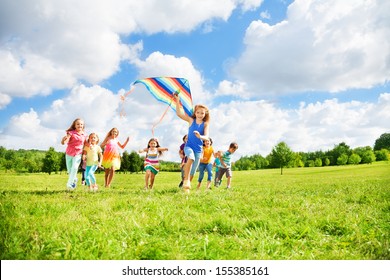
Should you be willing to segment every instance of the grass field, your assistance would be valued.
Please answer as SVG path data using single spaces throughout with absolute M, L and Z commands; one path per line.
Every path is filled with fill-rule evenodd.
M 72 192 L 65 191 L 67 174 L 43 174 L 21 175 L 1 172 L 0 189 L 1 238 L 0 243 L 0 259 L 47 260 L 55 259 L 68 260 L 147 260 L 156 259 L 175 260 L 241 260 L 245 259 L 282 260 L 346 260 L 390 259 L 389 237 L 390 229 L 390 165 L 388 162 L 354 166 L 286 169 L 281 177 L 280 170 L 238 171 L 233 173 L 233 189 L 227 191 L 223 186 L 207 191 L 203 188 L 199 192 L 193 189 L 188 197 L 177 188 L 180 174 L 161 172 L 157 175 L 154 191 L 143 191 L 144 174 L 116 174 L 111 189 L 101 189 L 96 193 L 89 193 L 82 185 Z M 98 183 L 102 184 L 104 175 L 98 174 Z

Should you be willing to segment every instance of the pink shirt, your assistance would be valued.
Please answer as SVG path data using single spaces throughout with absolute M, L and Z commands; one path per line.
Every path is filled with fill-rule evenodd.
M 73 131 L 69 131 L 66 133 L 71 135 L 66 150 L 66 154 L 73 157 L 78 155 L 82 154 L 83 149 L 85 140 L 86 140 L 86 136 L 83 131 L 79 134 L 76 130 L 71 130 Z

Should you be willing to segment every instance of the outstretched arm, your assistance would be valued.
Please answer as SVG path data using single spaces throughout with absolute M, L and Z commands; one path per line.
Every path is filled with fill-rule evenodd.
M 128 136 L 126 140 L 123 144 L 122 144 L 118 142 L 119 147 L 122 149 L 124 149 L 128 143 L 130 138 Z
M 176 112 L 177 116 L 186 121 L 190 123 L 191 124 L 193 120 L 191 117 L 186 114 L 185 113 L 180 102 L 180 96 L 179 98 L 178 94 L 174 94 L 174 97 L 176 105 Z

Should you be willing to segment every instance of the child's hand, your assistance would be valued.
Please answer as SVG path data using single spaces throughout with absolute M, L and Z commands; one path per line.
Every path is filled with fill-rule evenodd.
M 200 138 L 200 133 L 198 131 L 194 131 L 195 136 L 198 138 Z

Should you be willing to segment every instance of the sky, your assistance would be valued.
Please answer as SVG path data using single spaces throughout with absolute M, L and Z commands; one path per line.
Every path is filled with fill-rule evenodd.
M 75 118 L 83 118 L 87 133 L 96 132 L 102 139 L 113 126 L 119 128 L 119 142 L 124 142 L 129 135 L 130 141 L 125 150 L 129 152 L 144 148 L 152 135 L 152 127 L 162 116 L 168 105 L 158 101 L 139 83 L 123 102 L 120 97 L 128 91 L 135 80 L 155 76 L 170 76 L 188 78 L 194 104 L 204 104 L 210 108 L 210 136 L 215 150 L 226 150 L 233 140 L 240 145 L 234 158 L 256 154 L 267 156 L 276 144 L 283 141 L 295 152 L 327 151 L 343 141 L 352 148 L 373 145 L 379 136 L 390 131 L 390 1 L 386 0 L 184 0 L 70 0 L 66 1 L 44 0 L 1 0 L 0 5 L 0 145 L 8 149 L 32 149 L 66 151 L 59 142 Z M 188 130 L 188 124 L 177 117 L 174 111 L 170 109 L 153 131 L 161 146 L 169 148 L 162 160 L 179 161 L 178 148 Z

